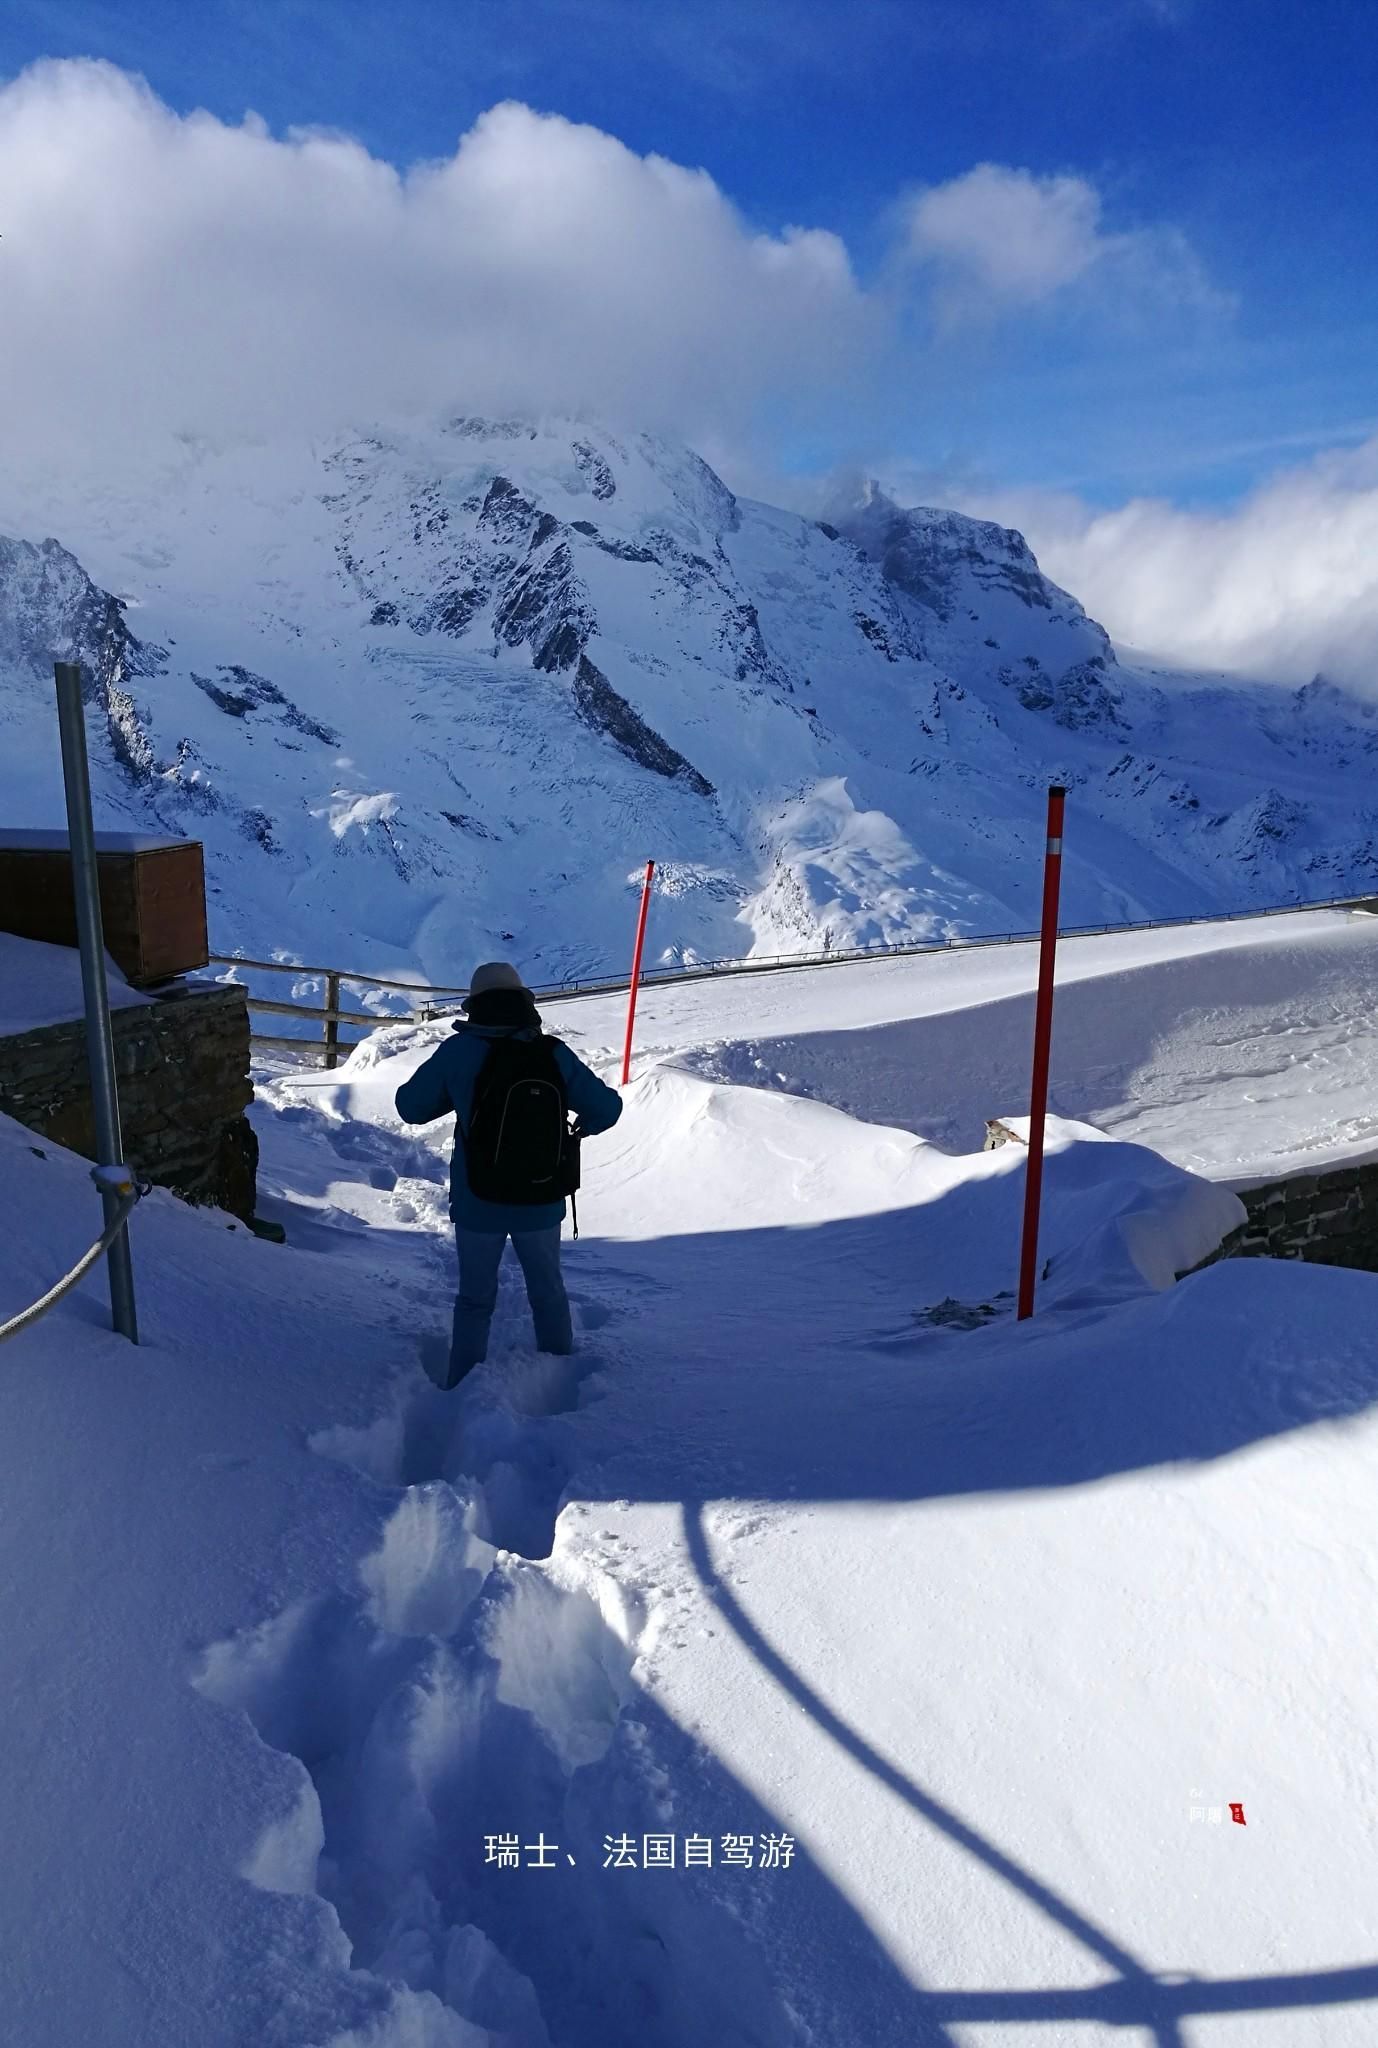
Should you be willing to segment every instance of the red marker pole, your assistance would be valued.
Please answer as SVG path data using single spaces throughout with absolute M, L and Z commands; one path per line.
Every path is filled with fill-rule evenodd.
M 1065 788 L 1051 785 L 1048 792 L 1047 833 L 1038 985 L 1036 1002 L 1029 1131 L 1018 1296 L 1017 1319 L 1025 1319 L 1033 1313 L 1051 1040 Z
M 621 1084 L 624 1089 L 629 1083 L 634 1024 L 643 950 L 655 862 L 648 859 L 646 870 L 637 928 L 630 986 L 628 1014 Z

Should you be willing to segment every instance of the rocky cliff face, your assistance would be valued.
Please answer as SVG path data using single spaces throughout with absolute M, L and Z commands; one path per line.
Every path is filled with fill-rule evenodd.
M 154 758 L 148 734 L 139 720 L 129 688 L 138 677 L 156 673 L 165 650 L 143 646 L 127 628 L 119 600 L 95 586 L 76 559 L 53 538 L 36 544 L 0 536 L 0 672 L 7 684 L 2 701 L 7 717 L 21 715 L 43 691 L 51 708 L 54 661 L 78 662 L 83 671 L 83 699 L 97 709 L 111 753 L 134 783 L 148 779 Z
M 737 498 L 697 457 L 662 441 L 563 422 L 455 420 L 421 436 L 378 432 L 291 451 L 193 451 L 159 492 L 45 508 L 63 540 L 0 540 L 0 708 L 11 743 L 0 777 L 0 820 L 35 825 L 61 818 L 50 679 L 53 655 L 81 660 L 89 678 L 98 797 L 105 817 L 193 833 L 206 841 L 218 943 L 395 965 L 453 981 L 474 955 L 506 949 L 543 978 L 621 962 L 635 876 L 649 853 L 662 863 L 653 953 L 679 959 L 1026 926 L 1034 921 L 1042 786 L 1069 784 L 1068 919 L 1175 914 L 1374 887 L 1378 831 L 1368 791 L 1378 729 L 1373 711 L 1321 682 L 1290 693 L 1128 669 L 1076 600 L 1047 580 L 1018 533 L 939 510 L 900 508 L 872 485 L 816 522 Z

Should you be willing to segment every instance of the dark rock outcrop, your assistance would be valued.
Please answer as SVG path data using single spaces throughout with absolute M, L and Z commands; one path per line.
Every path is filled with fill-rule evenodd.
M 670 779 L 682 781 L 699 795 L 712 798 L 715 788 L 690 763 L 646 724 L 586 655 L 580 655 L 573 691 L 579 714 L 587 725 L 611 739 L 629 758 L 653 772 Z
M 595 625 L 594 615 L 587 594 L 574 572 L 568 541 L 560 543 L 537 564 L 525 567 L 512 577 L 494 612 L 494 633 L 509 646 L 530 645 L 534 667 L 550 673 L 574 668 Z
M 244 718 L 252 711 L 267 707 L 280 715 L 282 723 L 328 745 L 340 745 L 339 735 L 300 711 L 274 683 L 239 664 L 219 664 L 216 672 L 228 681 L 221 685 L 194 671 L 189 671 L 191 681 L 223 711 L 233 717 Z
M 146 784 L 155 772 L 156 760 L 148 729 L 128 686 L 139 678 L 159 674 L 166 659 L 166 649 L 139 641 L 127 625 L 119 599 L 96 586 L 73 556 L 53 538 L 37 544 L 0 536 L 0 666 L 51 691 L 53 659 L 77 662 L 83 671 L 83 699 L 101 712 L 114 758 L 133 784 Z

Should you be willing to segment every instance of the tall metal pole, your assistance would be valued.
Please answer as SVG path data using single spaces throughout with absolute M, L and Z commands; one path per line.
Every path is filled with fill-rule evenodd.
M 86 1022 L 87 1052 L 98 1165 L 115 1166 L 123 1164 L 117 1087 L 107 985 L 80 668 L 76 663 L 54 663 L 74 894 Z M 132 1266 L 127 1222 L 110 1244 L 107 1260 L 113 1327 L 134 1344 L 138 1341 Z M 120 1197 L 112 1190 L 103 1188 L 101 1198 L 107 1228 L 119 1213 Z
M 1033 1313 L 1049 1073 L 1065 788 L 1051 785 L 1048 792 L 1047 830 L 1039 971 L 1036 1005 L 1028 1148 L 1018 1296 L 1017 1319 L 1025 1319 Z
M 646 868 L 635 942 L 629 997 L 629 1002 L 621 1085 L 625 1088 L 629 1083 L 634 1023 L 648 911 L 654 874 L 654 860 L 648 860 Z

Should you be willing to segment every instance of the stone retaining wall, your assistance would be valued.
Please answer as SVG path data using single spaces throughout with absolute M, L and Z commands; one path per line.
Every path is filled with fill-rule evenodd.
M 1297 1175 L 1238 1192 L 1248 1212 L 1248 1220 L 1221 1251 L 1223 1256 L 1273 1256 L 1340 1265 L 1378 1272 L 1378 1165 L 1377 1161 L 1362 1165 L 1341 1167 L 1311 1175 Z
M 152 1004 L 115 1008 L 112 1023 L 125 1158 L 140 1177 L 167 1187 L 189 1201 L 217 1205 L 248 1221 L 254 1212 L 257 1141 L 244 1112 L 254 1095 L 249 1075 L 249 1017 L 242 986 L 179 987 Z M 90 1159 L 96 1157 L 83 1020 L 0 1037 L 0 1111 Z

